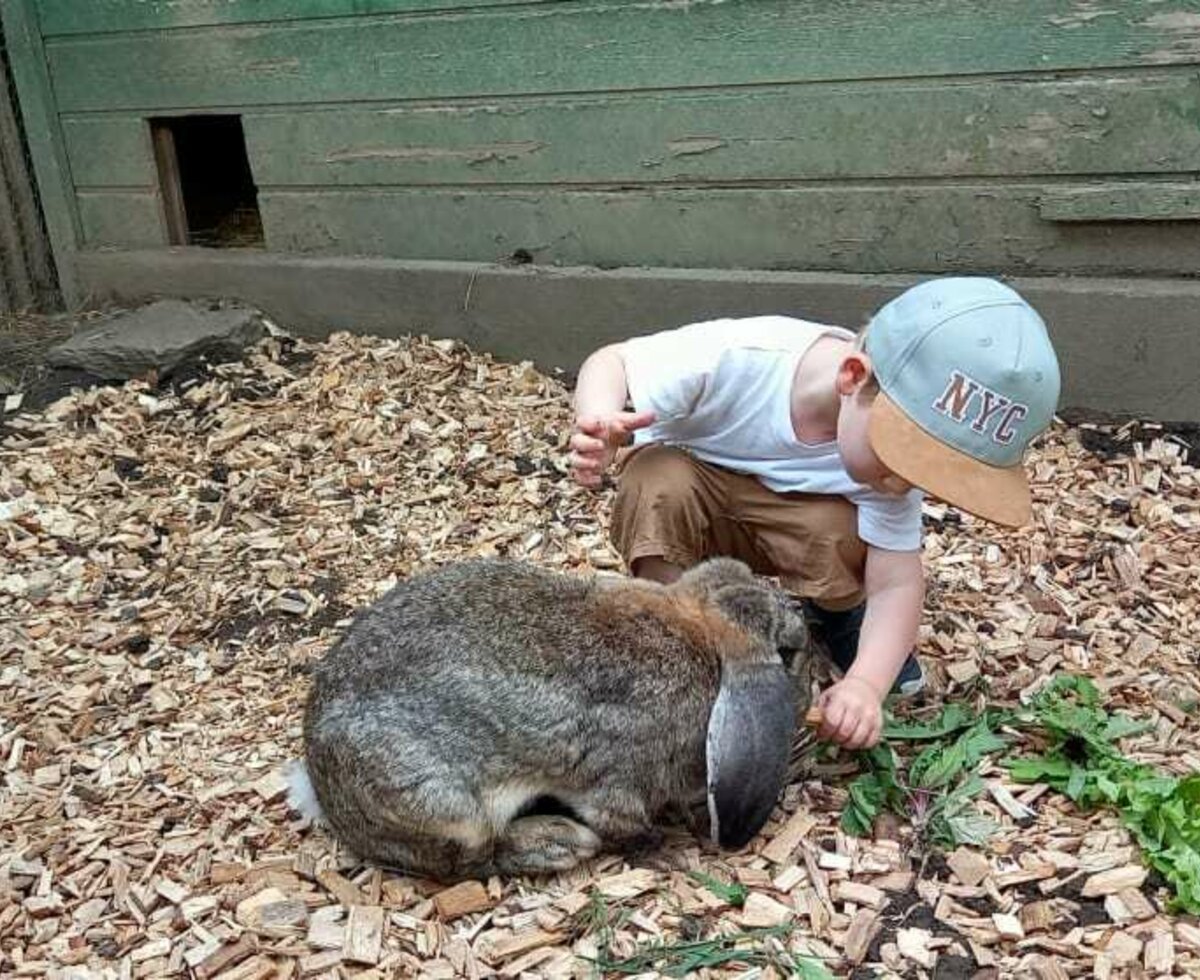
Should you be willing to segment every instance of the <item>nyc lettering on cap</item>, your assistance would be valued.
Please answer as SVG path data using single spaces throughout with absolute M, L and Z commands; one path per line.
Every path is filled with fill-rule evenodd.
M 923 282 L 883 306 L 866 327 L 864 346 L 881 389 L 872 408 L 868 431 L 872 448 L 887 467 L 910 483 L 963 510 L 1007 526 L 1020 527 L 1031 519 L 1031 494 L 1022 459 L 1031 441 L 1051 424 L 1060 393 L 1060 369 L 1043 320 L 1017 292 L 994 279 L 979 277 L 948 277 Z

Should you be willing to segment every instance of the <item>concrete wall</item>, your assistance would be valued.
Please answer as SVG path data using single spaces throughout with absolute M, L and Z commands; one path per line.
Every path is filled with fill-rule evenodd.
M 560 268 L 382 259 L 308 257 L 185 249 L 94 252 L 81 255 L 82 281 L 111 296 L 129 300 L 150 296 L 234 296 L 261 307 L 291 329 L 316 336 L 339 328 L 387 335 L 415 332 L 459 338 L 509 359 L 532 359 L 544 368 L 572 373 L 593 347 L 631 334 L 714 316 L 783 312 L 857 329 L 883 303 L 923 277 L 910 275 L 868 276 L 834 273 L 724 270 Z M 1087 278 L 1053 279 L 1032 277 L 1008 280 L 1044 314 L 1064 368 L 1063 410 L 1184 422 L 1200 420 L 1200 385 L 1197 381 L 1200 281 Z

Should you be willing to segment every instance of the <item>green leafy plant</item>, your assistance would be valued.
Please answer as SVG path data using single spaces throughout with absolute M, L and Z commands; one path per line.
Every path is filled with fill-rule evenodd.
M 739 883 L 728 884 L 701 872 L 690 872 L 689 877 L 705 888 L 717 898 L 735 907 L 741 907 L 748 896 L 748 889 Z
M 654 942 L 643 945 L 633 955 L 615 960 L 606 953 L 595 960 L 597 967 L 605 973 L 636 974 L 655 971 L 671 977 L 691 976 L 701 969 L 719 967 L 734 963 L 746 966 L 772 966 L 789 976 L 797 977 L 801 980 L 833 980 L 833 976 L 819 959 L 794 954 L 772 946 L 768 941 L 772 938 L 781 939 L 790 933 L 792 926 L 782 925 L 769 928 L 743 931 L 701 940 L 670 943 Z
M 1025 782 L 1044 782 L 1083 808 L 1109 806 L 1115 809 L 1140 846 L 1147 863 L 1161 873 L 1174 890 L 1174 905 L 1190 913 L 1200 913 L 1200 773 L 1181 778 L 1165 775 L 1125 757 L 1113 743 L 1118 738 L 1145 730 L 1150 726 L 1122 715 L 1111 715 L 1101 706 L 1099 692 L 1085 676 L 1061 675 L 1035 696 L 1025 721 L 1043 729 L 1050 742 L 1041 755 L 1004 760 L 1014 779 Z
M 633 913 L 632 908 L 610 905 L 599 891 L 592 890 L 588 905 L 579 912 L 575 921 L 576 935 L 595 935 L 598 952 L 596 958 L 585 957 L 603 973 L 634 974 L 655 971 L 674 977 L 691 976 L 699 969 L 737 963 L 749 966 L 772 966 L 784 974 L 804 980 L 833 980 L 833 976 L 819 959 L 787 952 L 778 941 L 790 934 L 794 926 L 786 924 L 764 929 L 754 929 L 701 939 L 686 939 L 671 943 L 655 941 L 641 945 L 629 956 L 616 958 L 611 951 L 615 935 Z M 743 904 L 748 893 L 741 884 L 729 885 L 701 872 L 692 872 L 691 877 L 719 897 L 735 905 Z
M 869 833 L 878 814 L 889 810 L 909 820 L 922 843 L 949 845 L 982 843 L 997 829 L 995 823 L 975 810 L 972 802 L 984 789 L 976 769 L 983 758 L 1007 745 L 1007 741 L 993 730 L 999 714 L 990 711 L 976 716 L 963 704 L 951 703 L 931 722 L 903 723 L 890 719 L 883 732 L 887 741 L 931 742 L 905 764 L 886 740 L 865 753 L 866 771 L 849 785 L 850 800 L 842 816 L 842 828 L 858 837 Z
M 961 703 L 947 704 L 935 718 L 926 722 L 901 722 L 889 717 L 884 729 L 884 741 L 863 755 L 866 770 L 852 782 L 841 825 L 849 834 L 869 834 L 877 814 L 890 810 L 910 820 L 922 844 L 983 844 L 996 829 L 994 822 L 976 811 L 972 802 L 984 788 L 977 771 L 980 761 L 1008 745 L 996 728 L 1009 723 L 1047 740 L 1043 753 L 1003 760 L 1015 780 L 1022 782 L 1043 782 L 1085 809 L 1106 805 L 1115 809 L 1142 849 L 1146 862 L 1163 875 L 1173 890 L 1176 907 L 1200 914 L 1200 774 L 1174 778 L 1125 757 L 1115 745 L 1118 739 L 1147 730 L 1150 724 L 1104 710 L 1099 691 L 1087 677 L 1061 674 L 1034 697 L 1028 709 L 1015 712 L 989 710 L 977 715 Z M 898 757 L 891 744 L 929 743 L 908 761 Z

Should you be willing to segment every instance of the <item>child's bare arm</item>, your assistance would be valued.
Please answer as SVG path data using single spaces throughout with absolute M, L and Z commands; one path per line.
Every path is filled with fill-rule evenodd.
M 598 486 L 617 448 L 626 443 L 631 432 L 652 423 L 655 418 L 651 412 L 627 412 L 628 387 L 625 366 L 620 351 L 620 344 L 600 348 L 587 358 L 580 369 L 574 397 L 575 421 L 570 443 L 570 464 L 573 477 L 584 486 Z
M 864 578 L 866 597 L 866 610 L 861 632 L 857 657 L 847 676 L 859 676 L 882 692 L 889 691 L 906 659 L 915 646 L 925 593 L 924 571 L 919 552 L 898 552 L 869 547 Z
M 628 396 L 627 377 L 620 344 L 611 344 L 597 350 L 587 357 L 581 366 L 577 379 L 573 403 L 576 417 L 586 416 L 606 417 L 624 410 Z
M 878 742 L 882 727 L 882 703 L 915 644 L 924 597 L 924 573 L 919 552 L 891 552 L 869 546 L 865 573 L 866 609 L 855 662 L 842 680 L 827 691 L 821 700 L 822 720 L 818 734 L 850 748 L 866 748 Z

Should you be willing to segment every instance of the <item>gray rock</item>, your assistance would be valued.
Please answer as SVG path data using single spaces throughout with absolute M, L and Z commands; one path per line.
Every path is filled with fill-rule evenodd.
M 246 346 L 262 338 L 267 331 L 257 310 L 229 302 L 187 302 L 179 300 L 161 300 L 135 310 L 108 318 L 79 332 L 47 351 L 46 360 L 50 365 L 77 369 L 107 380 L 125 380 L 143 376 L 154 368 L 160 378 L 168 376 L 182 366 L 203 356 L 211 362 L 238 359 Z

